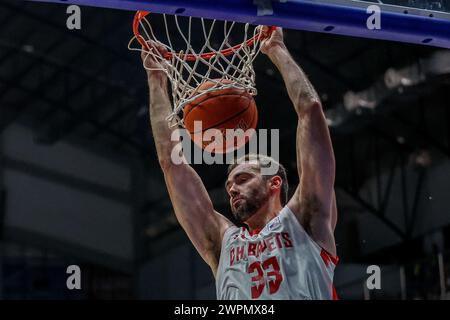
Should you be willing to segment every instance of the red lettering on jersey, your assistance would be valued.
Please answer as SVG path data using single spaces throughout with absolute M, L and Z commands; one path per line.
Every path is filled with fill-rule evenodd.
M 281 249 L 282 248 L 282 244 L 280 238 L 281 234 L 280 233 L 276 233 L 275 236 L 276 238 L 277 248 Z
M 273 251 L 275 249 L 273 236 L 270 237 L 265 240 L 265 244 L 267 245 L 269 251 Z
M 248 256 L 256 256 L 256 252 L 257 246 L 255 243 L 249 243 L 248 248 Z
M 264 252 L 267 247 L 264 241 L 262 241 L 258 243 L 257 251 L 257 255 L 256 255 L 257 257 Z
M 236 261 L 242 260 L 244 257 L 244 246 L 243 246 L 236 248 L 237 253 L 236 251 Z
M 283 232 L 285 233 L 282 233 L 282 236 L 285 241 L 284 242 L 284 246 L 287 248 L 293 247 L 293 245 L 289 235 L 287 232 Z
M 232 266 L 234 262 L 235 252 L 235 251 L 233 246 L 230 251 L 230 266 Z

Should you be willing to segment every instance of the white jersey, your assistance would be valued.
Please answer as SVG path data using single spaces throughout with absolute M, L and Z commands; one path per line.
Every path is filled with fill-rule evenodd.
M 310 238 L 291 210 L 286 205 L 280 212 L 278 216 L 273 219 L 257 234 L 251 235 L 247 229 L 234 226 L 227 229 L 223 238 L 220 259 L 216 275 L 216 287 L 217 299 L 221 300 L 262 299 L 280 299 L 284 300 L 293 299 L 337 299 L 333 285 L 333 277 L 337 258 L 331 256 Z

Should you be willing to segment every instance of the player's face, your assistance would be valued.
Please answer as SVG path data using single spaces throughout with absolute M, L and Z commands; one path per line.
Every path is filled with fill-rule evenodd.
M 262 176 L 259 171 L 257 163 L 253 164 L 250 163 L 246 164 L 240 164 L 231 172 L 226 183 L 226 189 L 230 199 L 231 210 L 236 219 L 243 223 L 256 213 L 269 199 L 269 192 L 266 180 Z

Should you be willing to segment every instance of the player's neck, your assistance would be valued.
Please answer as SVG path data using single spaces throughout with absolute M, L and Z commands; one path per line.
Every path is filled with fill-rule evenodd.
M 263 229 L 267 223 L 278 215 L 282 208 L 281 204 L 279 199 L 271 198 L 267 203 L 260 208 L 251 218 L 246 221 L 247 226 L 248 226 L 250 231 Z

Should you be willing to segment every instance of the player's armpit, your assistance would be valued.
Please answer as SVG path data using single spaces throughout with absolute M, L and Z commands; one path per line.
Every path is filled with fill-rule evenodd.
M 332 207 L 328 208 L 329 204 L 321 201 L 316 195 L 310 194 L 301 194 L 301 189 L 299 185 L 287 205 L 295 215 L 303 228 L 314 241 L 322 248 L 334 256 L 336 256 L 336 249 L 334 236 L 333 215 L 328 213 L 332 211 Z

